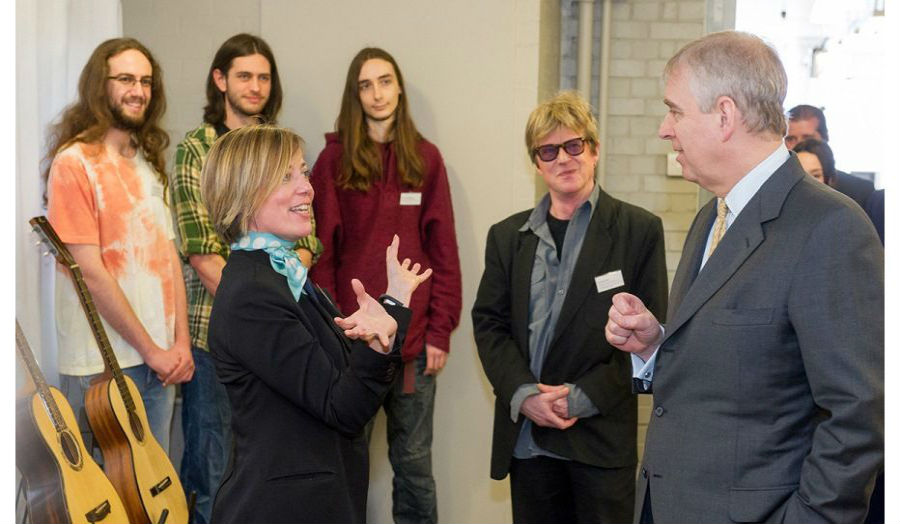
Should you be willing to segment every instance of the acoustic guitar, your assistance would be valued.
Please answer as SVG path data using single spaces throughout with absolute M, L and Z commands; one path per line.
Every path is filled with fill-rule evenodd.
M 78 265 L 45 217 L 39 216 L 29 221 L 35 231 L 58 261 L 70 271 L 75 288 L 104 361 L 106 371 L 93 382 L 85 395 L 85 406 L 91 428 L 103 454 L 106 473 L 124 503 L 131 524 L 187 524 L 189 516 L 187 504 L 182 485 L 168 456 L 151 433 L 143 401 L 134 382 L 122 372 Z
M 113 486 L 86 450 L 72 409 L 62 392 L 48 385 L 36 361 L 18 322 L 16 320 L 16 347 L 36 387 L 36 392 L 17 405 L 16 422 L 16 452 L 17 466 L 24 478 L 27 510 L 32 522 L 70 524 L 106 523 L 115 524 L 128 522 L 128 517 L 124 506 Z

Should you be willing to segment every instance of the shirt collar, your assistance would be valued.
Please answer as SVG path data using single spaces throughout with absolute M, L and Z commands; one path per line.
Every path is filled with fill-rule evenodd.
M 760 188 L 783 163 L 787 161 L 790 155 L 785 145 L 781 143 L 779 147 L 747 173 L 729 192 L 725 197 L 729 212 L 730 218 L 736 218 Z
M 550 205 L 550 195 L 548 192 L 533 209 L 528 219 L 519 229 L 520 233 L 529 230 L 536 231 L 538 227 L 546 223 L 546 218 Z M 595 180 L 594 186 L 587 200 L 576 211 L 572 218 L 573 218 L 583 209 L 587 207 L 589 215 L 593 213 L 599 198 L 599 185 Z

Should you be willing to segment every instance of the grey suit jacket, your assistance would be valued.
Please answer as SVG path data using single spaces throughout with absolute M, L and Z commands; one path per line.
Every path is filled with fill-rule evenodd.
M 653 385 L 654 403 L 639 480 L 637 517 L 648 485 L 654 520 L 658 523 L 789 522 L 862 522 L 876 472 L 883 461 L 883 249 L 867 217 L 849 199 L 806 176 L 793 153 L 743 209 L 699 274 L 698 270 L 715 212 L 714 200 L 699 212 L 689 232 L 672 287 L 666 335 L 657 355 Z

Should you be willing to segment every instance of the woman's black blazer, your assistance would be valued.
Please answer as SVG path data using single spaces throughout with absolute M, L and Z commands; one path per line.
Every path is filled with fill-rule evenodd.
M 317 291 L 295 302 L 284 277 L 273 270 L 264 251 L 237 251 L 231 254 L 223 272 L 211 314 L 208 339 L 218 378 L 225 386 L 232 408 L 233 452 L 216 497 L 211 520 L 216 523 L 339 522 L 364 522 L 368 479 L 367 441 L 362 430 L 378 410 L 401 362 L 398 350 L 385 355 L 374 352 L 363 342 L 348 340 L 331 319 L 339 314 L 324 293 Z M 411 314 L 407 308 L 384 306 L 397 319 L 399 327 L 394 347 L 400 349 Z

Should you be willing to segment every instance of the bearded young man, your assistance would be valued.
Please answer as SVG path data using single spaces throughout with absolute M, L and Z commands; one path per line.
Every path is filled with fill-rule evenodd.
M 166 107 L 161 70 L 148 49 L 134 39 L 120 38 L 105 41 L 95 49 L 80 75 L 77 102 L 67 108 L 52 130 L 48 158 L 53 160 L 45 172 L 49 221 L 77 262 L 107 332 L 111 346 L 125 374 L 132 378 L 141 394 L 152 432 L 164 449 L 168 448 L 176 385 L 190 380 L 194 370 L 187 324 L 185 293 L 169 210 L 164 197 L 167 183 L 163 153 L 169 137 L 158 125 Z M 55 297 L 61 386 L 78 417 L 79 425 L 87 440 L 91 435 L 84 409 L 84 396 L 93 378 L 105 368 L 69 273 L 59 265 Z
M 214 231 L 200 193 L 201 171 L 213 142 L 229 131 L 260 122 L 274 123 L 281 108 L 282 90 L 274 55 L 266 42 L 257 36 L 241 33 L 226 40 L 216 52 L 207 77 L 207 103 L 201 125 L 188 133 L 176 149 L 174 178 L 172 187 L 180 252 L 183 258 L 192 351 L 197 367 L 194 379 L 182 387 L 183 402 L 182 417 L 185 445 L 180 475 L 185 491 L 197 493 L 194 522 L 204 524 L 209 521 L 214 496 L 227 463 L 230 446 L 230 408 L 224 387 L 217 381 L 213 362 L 208 351 L 207 336 L 210 312 L 223 267 L 229 255 L 229 246 Z M 300 240 L 297 253 L 308 267 L 320 248 L 314 233 Z

